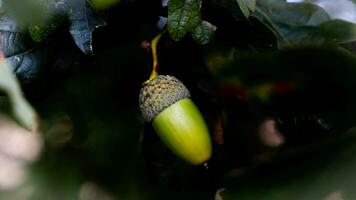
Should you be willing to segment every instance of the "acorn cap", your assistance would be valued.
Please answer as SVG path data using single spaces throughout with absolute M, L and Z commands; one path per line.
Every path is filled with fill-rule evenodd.
M 140 92 L 139 99 L 139 104 L 141 112 L 145 120 L 149 122 L 153 120 L 158 114 L 171 105 L 182 99 L 190 97 L 190 93 L 183 83 L 179 81 L 179 80 L 172 76 L 166 75 L 158 75 L 155 79 L 151 81 L 144 85 Z

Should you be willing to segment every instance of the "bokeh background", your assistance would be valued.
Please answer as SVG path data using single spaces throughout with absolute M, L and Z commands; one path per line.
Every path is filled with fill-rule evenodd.
M 356 133 L 354 127 L 356 123 L 356 44 L 356 5 L 352 0 L 331 4 L 325 1 L 305 2 L 269 0 L 269 4 L 257 3 L 259 9 L 267 9 L 271 22 L 266 22 L 258 13 L 247 19 L 235 1 L 203 1 L 202 18 L 217 26 L 214 37 L 208 44 L 200 45 L 189 35 L 177 42 L 166 32 L 159 44 L 159 73 L 174 75 L 190 89 L 193 100 L 201 111 L 208 125 L 213 143 L 213 155 L 209 163 L 209 169 L 199 166 L 193 166 L 179 159 L 162 143 L 149 124 L 144 122 L 138 109 L 138 95 L 142 84 L 150 74 L 152 62 L 151 54 L 145 46 L 151 39 L 161 31 L 168 13 L 165 3 L 158 0 L 106 1 L 95 0 L 89 4 L 106 25 L 92 30 L 92 52 L 86 51 L 87 38 L 78 38 L 70 22 L 78 16 L 68 19 L 47 13 L 34 21 L 25 22 L 20 27 L 32 27 L 25 37 L 40 42 L 46 47 L 32 59 L 41 61 L 36 64 L 40 70 L 16 71 L 25 96 L 38 115 L 38 131 L 32 132 L 20 126 L 21 121 L 13 115 L 11 97 L 5 92 L 0 98 L 0 199 L 19 200 L 64 200 L 69 199 L 92 200 L 132 200 L 185 199 L 300 200 L 355 200 Z M 18 14 L 22 0 L 11 4 L 1 1 L 17 21 L 28 18 Z M 326 17 L 343 21 L 333 21 L 321 28 L 314 24 Z M 28 8 L 38 8 L 36 4 L 30 4 Z M 8 48 L 19 43 L 14 40 Z M 51 27 L 54 18 L 59 20 Z M 40 21 L 43 26 L 34 26 Z M 275 36 L 275 30 L 281 34 Z M 36 76 L 27 76 L 30 72 Z

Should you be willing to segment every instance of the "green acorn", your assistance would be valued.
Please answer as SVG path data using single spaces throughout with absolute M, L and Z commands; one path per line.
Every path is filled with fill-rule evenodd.
M 198 109 L 190 98 L 190 92 L 184 85 L 184 84 L 174 77 L 167 75 L 159 75 L 152 80 L 145 83 L 140 92 L 139 101 L 140 109 L 145 120 L 152 123 L 155 130 L 166 145 L 179 157 L 195 165 L 199 165 L 205 163 L 211 156 L 211 143 L 207 126 L 201 114 Z

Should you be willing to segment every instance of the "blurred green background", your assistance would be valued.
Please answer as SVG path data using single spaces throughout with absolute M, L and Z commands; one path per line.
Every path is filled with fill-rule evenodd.
M 356 25 L 350 21 L 332 19 L 332 14 L 311 3 L 289 4 L 279 0 L 258 1 L 249 18 L 241 10 L 244 1 L 223 0 L 202 2 L 201 17 L 217 27 L 213 39 L 203 46 L 188 34 L 179 42 L 166 33 L 159 43 L 159 74 L 175 75 L 191 90 L 192 98 L 203 114 L 209 127 L 213 144 L 213 155 L 209 163 L 209 169 L 193 166 L 177 158 L 161 142 L 149 124 L 144 122 L 138 109 L 138 97 L 141 86 L 150 74 L 152 61 L 151 54 L 141 46 L 145 41 L 149 41 L 162 30 L 157 24 L 161 16 L 171 18 L 160 0 L 110 1 L 106 2 L 95 1 L 91 3 L 107 24 L 93 32 L 93 55 L 83 55 L 65 70 L 52 70 L 49 74 L 43 73 L 31 83 L 22 83 L 24 94 L 38 114 L 40 125 L 38 134 L 27 132 L 16 124 L 10 110 L 11 105 L 7 96 L 0 96 L 0 139 L 0 199 L 63 200 L 69 199 L 92 200 L 143 200 L 174 199 L 273 200 L 349 200 L 356 199 L 355 186 L 356 143 L 354 126 L 356 122 L 356 59 L 355 55 Z M 59 39 L 56 49 L 70 52 L 79 50 L 80 46 L 68 30 L 68 21 L 64 20 L 41 36 L 39 40 Z M 18 21 L 23 16 L 15 16 Z

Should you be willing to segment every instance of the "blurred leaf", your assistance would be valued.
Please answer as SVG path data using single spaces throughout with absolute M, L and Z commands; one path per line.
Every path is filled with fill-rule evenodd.
M 42 20 L 37 23 L 29 25 L 29 32 L 31 37 L 33 41 L 38 42 L 40 42 L 46 39 L 48 39 L 49 36 L 57 30 L 59 26 L 63 24 L 65 22 L 65 18 L 61 16 L 52 17 L 50 16 L 44 16 Z
M 3 2 L 2 0 L 0 7 L 1 11 L 2 12 L 6 11 L 7 15 L 17 20 L 17 23 L 23 28 L 27 27 L 27 25 L 41 21 L 43 16 L 42 15 L 44 9 L 43 9 L 47 2 L 46 0 L 11 0 L 12 1 L 7 1 Z
M 33 21 L 29 24 L 29 32 L 32 39 L 37 42 L 40 42 L 46 39 L 53 33 L 62 25 L 66 22 L 68 22 L 68 14 L 71 8 L 67 6 L 69 5 L 67 4 L 66 0 L 56 1 L 51 1 L 45 0 L 42 4 L 37 14 L 38 18 L 37 20 Z M 77 0 L 74 2 L 78 2 Z
M 250 174 L 237 177 L 229 177 L 226 187 L 226 193 L 224 193 L 224 200 L 233 200 L 237 199 L 242 200 L 252 200 L 256 199 L 271 200 L 281 199 L 296 200 L 302 199 L 305 200 L 324 200 L 336 193 L 345 199 L 355 199 L 355 193 L 353 189 L 355 182 L 355 175 L 354 168 L 356 163 L 352 156 L 355 151 L 355 132 L 336 136 L 329 140 L 319 142 L 317 145 L 309 146 L 305 151 L 298 156 L 294 156 L 293 160 L 288 159 L 288 154 L 283 158 L 279 158 L 279 164 L 271 163 L 259 167 L 251 172 Z
M 320 42 L 329 41 L 333 41 L 337 43 L 347 43 L 356 41 L 356 24 L 349 22 L 341 20 L 332 20 L 322 24 L 314 30 L 312 34 L 311 35 L 311 40 L 316 41 L 320 40 Z
M 29 32 L 34 41 L 39 42 L 43 40 L 52 33 L 67 19 L 69 22 L 69 30 L 77 46 L 86 54 L 93 54 L 92 47 L 93 31 L 98 28 L 106 24 L 104 20 L 100 17 L 98 13 L 87 0 L 60 0 L 56 1 L 40 0 L 36 1 L 32 0 L 21 1 L 23 0 L 11 0 L 4 3 L 6 11 L 12 16 L 14 16 L 18 23 L 24 28 L 29 28 Z
M 256 8 L 256 0 L 248 0 L 247 3 L 247 5 L 250 10 L 250 11 L 254 12 Z
M 0 61 L 0 89 L 4 91 L 8 96 L 12 104 L 13 109 L 13 113 L 16 118 L 20 123 L 22 125 L 26 128 L 30 130 L 35 130 L 37 125 L 37 118 L 36 113 L 29 103 L 25 98 L 22 93 L 21 89 L 17 80 L 15 76 L 12 72 L 10 68 L 5 61 L 6 60 L 2 58 Z
M 272 113 L 288 113 L 301 114 L 310 113 L 317 114 L 331 124 L 333 128 L 342 130 L 348 128 L 356 123 L 355 117 L 356 109 L 355 103 L 356 99 L 356 93 L 354 92 L 356 71 L 355 64 L 356 60 L 355 57 L 340 49 L 334 48 L 327 48 L 316 47 L 312 48 L 298 48 L 280 51 L 259 54 L 239 55 L 235 56 L 233 62 L 217 67 L 211 67 L 216 70 L 214 74 L 217 81 L 217 88 L 222 96 L 228 98 L 232 97 L 250 102 L 255 109 L 260 106 Z
M 245 0 L 237 0 L 238 3 L 241 10 L 246 18 L 248 18 L 250 15 L 250 11 L 247 5 L 247 1 Z
M 332 20 L 325 10 L 320 7 L 310 3 L 287 3 L 283 0 L 257 0 L 256 9 L 251 15 L 257 18 L 271 30 L 274 34 L 276 36 L 279 48 L 284 48 L 289 46 L 310 44 L 317 45 L 333 42 L 342 43 L 354 41 L 356 39 L 355 24 L 349 22 L 338 20 Z M 240 18 L 240 14 L 236 10 L 236 6 L 233 6 L 235 0 L 220 0 L 220 4 L 227 8 L 235 18 Z M 243 6 L 246 11 L 247 5 Z
M 200 44 L 206 44 L 213 38 L 215 30 L 216 30 L 216 26 L 215 26 L 210 23 L 205 21 L 201 21 L 201 23 L 193 30 L 192 35 L 195 40 L 196 41 Z
M 285 1 L 277 0 L 267 0 L 265 1 L 258 1 L 257 4 L 258 7 L 256 11 L 253 16 L 257 18 L 268 27 L 273 31 L 277 38 L 278 42 L 278 46 L 281 48 L 288 46 L 293 45 L 303 44 L 305 38 L 308 38 L 312 31 L 319 25 L 331 19 L 326 12 L 321 8 L 312 4 L 304 3 L 286 3 Z
M 91 0 L 91 2 L 95 8 L 102 10 L 107 9 L 113 6 L 121 1 L 122 0 Z
M 254 12 L 256 8 L 256 0 L 237 0 L 238 3 L 241 10 L 246 18 L 248 18 L 250 16 L 250 12 Z

